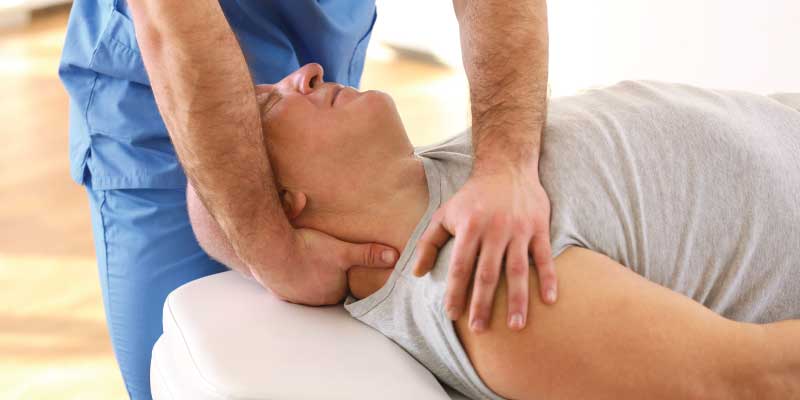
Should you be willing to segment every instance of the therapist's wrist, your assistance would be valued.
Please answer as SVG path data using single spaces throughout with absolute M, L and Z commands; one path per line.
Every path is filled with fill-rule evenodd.
M 243 250 L 242 256 L 247 258 L 245 261 L 251 275 L 263 286 L 269 288 L 282 297 L 289 294 L 289 290 L 296 279 L 292 275 L 292 270 L 287 267 L 295 262 L 296 256 L 291 249 L 291 239 L 284 238 L 283 240 L 251 240 L 259 243 Z
M 525 178 L 530 178 L 538 180 L 539 169 L 538 168 L 538 162 L 528 160 L 524 161 L 503 159 L 496 159 L 478 162 L 476 158 L 471 174 L 472 177 L 482 177 L 496 175 L 500 174 L 509 175 Z
M 279 282 L 289 280 L 285 266 L 290 265 L 295 255 L 293 237 L 293 229 L 284 218 L 286 217 L 282 214 L 266 218 L 253 218 L 239 224 L 229 237 L 230 242 L 240 260 L 244 263 L 251 275 L 265 287 L 270 283 L 270 287 Z
M 282 300 L 294 303 L 315 306 L 335 304 L 341 301 L 347 294 L 346 279 L 346 271 L 330 267 L 332 255 L 320 245 L 325 243 L 319 239 L 323 234 L 312 230 L 290 228 L 286 236 L 275 242 L 261 241 L 263 245 L 253 248 L 254 261 L 248 264 L 255 280 Z
M 521 119 L 519 114 L 516 114 L 519 119 L 512 123 L 498 123 L 497 120 L 513 118 L 514 113 L 508 114 L 496 110 L 484 115 L 484 121 L 474 121 L 473 129 L 474 159 L 472 176 L 489 175 L 503 173 L 521 176 L 536 176 L 538 181 L 538 167 L 542 124 L 539 119 L 532 116 L 526 119 Z
M 513 156 L 502 154 L 502 150 L 490 151 L 483 150 L 480 155 L 476 155 L 471 174 L 471 177 L 482 177 L 502 174 L 515 176 L 524 179 L 533 179 L 538 182 L 539 178 L 538 157 L 538 152 L 530 152 L 526 154 L 520 154 L 518 153 Z

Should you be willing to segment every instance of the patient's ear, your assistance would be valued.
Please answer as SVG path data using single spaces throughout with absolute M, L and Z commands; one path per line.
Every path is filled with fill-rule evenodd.
M 280 191 L 281 202 L 287 217 L 290 221 L 298 217 L 304 209 L 307 203 L 307 196 L 302 192 L 300 192 L 284 189 Z

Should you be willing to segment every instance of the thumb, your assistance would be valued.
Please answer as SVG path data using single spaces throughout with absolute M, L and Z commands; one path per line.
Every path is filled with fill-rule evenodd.
M 368 244 L 352 244 L 347 247 L 345 251 L 344 262 L 346 269 L 356 266 L 383 268 L 393 267 L 398 259 L 398 253 L 394 248 L 376 243 L 370 243 Z
M 451 236 L 450 232 L 447 230 L 440 219 L 434 218 L 420 238 L 417 243 L 418 253 L 411 272 L 417 277 L 422 277 L 434 268 L 439 250 L 447 243 Z

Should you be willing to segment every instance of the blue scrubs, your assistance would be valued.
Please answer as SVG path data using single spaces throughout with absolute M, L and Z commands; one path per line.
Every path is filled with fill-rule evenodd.
M 161 332 L 162 305 L 167 294 L 188 281 L 224 270 L 224 266 L 210 259 L 197 244 L 189 224 L 185 200 L 186 180 L 156 105 L 135 36 L 129 9 L 124 0 L 74 0 L 58 74 L 70 96 L 70 146 L 71 174 L 75 181 L 86 186 L 90 202 L 95 245 L 107 319 L 114 349 L 128 392 L 132 399 L 150 399 L 149 366 L 152 346 Z M 325 79 L 357 87 L 362 72 L 365 53 L 376 14 L 374 0 L 220 0 L 220 4 L 242 47 L 255 83 L 274 83 L 306 63 L 317 62 L 325 68 Z

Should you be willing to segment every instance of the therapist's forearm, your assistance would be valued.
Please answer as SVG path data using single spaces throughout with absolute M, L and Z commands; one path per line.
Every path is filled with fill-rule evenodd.
M 291 227 L 280 206 L 274 184 L 273 176 L 264 146 L 260 119 L 252 79 L 239 45 L 217 1 L 213 0 L 197 0 L 188 7 L 184 1 L 152 0 L 129 0 L 137 37 L 156 100 L 182 166 L 201 199 L 246 264 L 253 265 L 268 259 L 282 260 L 288 252 Z M 281 274 L 274 267 L 272 273 Z
M 473 174 L 512 167 L 521 169 L 525 172 L 538 172 L 538 158 L 542 128 L 545 121 L 548 71 L 548 34 L 546 1 L 542 0 L 507 1 L 503 0 L 453 0 L 460 28 L 463 60 L 470 86 L 473 143 L 476 159 Z

